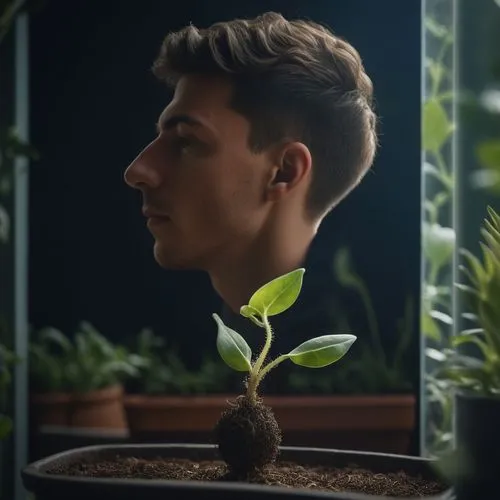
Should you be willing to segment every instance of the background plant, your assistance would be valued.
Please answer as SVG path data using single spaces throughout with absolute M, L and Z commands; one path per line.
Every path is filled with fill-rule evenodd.
M 12 419 L 7 414 L 7 399 L 11 384 L 11 370 L 17 360 L 17 358 L 14 353 L 7 349 L 4 345 L 0 344 L 0 441 L 8 436 L 12 429 Z
M 351 314 L 346 312 L 341 299 L 332 301 L 331 318 L 335 331 L 349 333 L 357 330 L 368 331 L 369 335 L 358 339 L 351 349 L 349 363 L 341 363 L 332 376 L 308 370 L 289 369 L 288 384 L 286 390 L 294 394 L 300 393 L 317 394 L 398 394 L 412 392 L 411 368 L 408 357 L 411 344 L 417 334 L 414 327 L 415 313 L 415 305 L 411 297 L 407 298 L 402 316 L 395 319 L 393 330 L 394 339 L 390 348 L 382 342 L 381 329 L 370 291 L 364 279 L 356 272 L 349 249 L 342 246 L 334 255 L 333 264 L 333 277 L 348 292 L 353 292 L 360 303 L 364 314 L 360 314 L 358 308 Z
M 151 395 L 190 395 L 213 394 L 231 391 L 239 386 L 240 382 L 235 380 L 233 371 L 212 357 L 207 355 L 203 356 L 200 365 L 195 368 L 188 368 L 183 361 L 176 348 L 167 348 L 164 339 L 155 335 L 151 329 L 146 328 L 142 330 L 133 342 L 133 351 L 146 361 L 145 365 L 140 367 L 138 376 L 127 380 L 127 392 Z
M 460 250 L 465 262 L 460 269 L 467 279 L 466 283 L 457 284 L 460 290 L 467 295 L 470 310 L 463 314 L 474 326 L 454 336 L 451 343 L 456 350 L 455 358 L 449 359 L 442 374 L 457 387 L 485 396 L 493 396 L 500 397 L 500 310 L 498 306 L 500 302 L 500 218 L 493 208 L 488 207 L 488 215 L 481 230 L 483 241 L 481 242 L 482 258 L 480 259 L 466 249 Z
M 129 377 L 135 377 L 139 375 L 139 370 L 147 364 L 146 360 L 137 354 L 129 352 L 124 346 L 114 345 L 109 341 L 88 322 L 82 322 L 71 340 L 59 330 L 51 327 L 42 329 L 38 332 L 37 339 L 32 341 L 29 348 L 30 380 L 31 390 L 39 393 L 54 392 L 86 392 L 100 389 L 121 383 Z
M 11 123 L 0 124 L 0 243 L 7 243 L 10 237 L 11 219 L 9 211 L 6 203 L 11 194 L 13 179 L 13 167 L 15 159 L 19 157 L 26 157 L 32 159 L 38 159 L 38 153 L 31 145 L 20 139 L 19 135 L 15 127 Z M 37 0 L 0 0 L 0 48 L 2 48 L 7 36 L 11 31 L 17 18 L 21 13 L 35 9 L 40 7 L 43 3 Z

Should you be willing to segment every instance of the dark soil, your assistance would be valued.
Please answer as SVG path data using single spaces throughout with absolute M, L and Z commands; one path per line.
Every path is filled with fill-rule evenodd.
M 334 492 L 353 492 L 377 495 L 404 497 L 423 497 L 438 494 L 446 489 L 445 485 L 418 477 L 412 477 L 402 472 L 382 474 L 373 472 L 353 466 L 348 468 L 306 467 L 291 463 L 279 461 L 248 479 L 249 482 L 283 487 L 304 488 Z M 46 471 L 51 474 L 106 478 L 155 479 L 221 481 L 233 480 L 224 462 L 220 461 L 195 462 L 183 459 L 163 459 L 149 460 L 118 456 L 113 460 L 78 463 L 59 467 Z
M 222 414 L 214 429 L 214 438 L 221 456 L 228 466 L 230 471 L 238 478 L 245 479 L 252 474 L 275 461 L 279 453 L 279 447 L 282 438 L 280 429 L 271 408 L 264 405 L 260 399 L 252 403 L 247 396 L 240 396 Z

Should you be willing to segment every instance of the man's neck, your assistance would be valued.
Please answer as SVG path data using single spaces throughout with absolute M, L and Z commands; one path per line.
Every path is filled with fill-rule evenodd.
M 214 288 L 222 299 L 233 312 L 238 313 L 242 305 L 247 304 L 252 294 L 260 287 L 275 278 L 303 266 L 310 246 L 315 236 L 317 227 L 305 226 L 293 231 L 276 231 L 267 236 L 262 236 L 257 239 L 249 246 L 230 256 L 226 256 L 217 267 L 208 271 Z

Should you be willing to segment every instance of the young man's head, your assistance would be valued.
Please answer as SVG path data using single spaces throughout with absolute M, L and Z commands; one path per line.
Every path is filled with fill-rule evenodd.
M 207 270 L 262 247 L 273 247 L 272 238 L 299 238 L 305 233 L 310 241 L 321 219 L 356 186 L 372 164 L 376 148 L 376 120 L 372 105 L 372 84 L 355 49 L 320 25 L 304 20 L 288 21 L 278 14 L 268 13 L 251 20 L 236 20 L 217 24 L 202 30 L 189 26 L 166 37 L 153 69 L 156 76 L 175 89 L 174 98 L 161 114 L 158 123 L 158 134 L 127 169 L 125 176 L 128 183 L 142 192 L 148 225 L 155 239 L 155 257 L 166 268 L 193 268 Z

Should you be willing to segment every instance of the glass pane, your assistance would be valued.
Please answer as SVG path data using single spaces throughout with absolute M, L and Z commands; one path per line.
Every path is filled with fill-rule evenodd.
M 500 54 L 500 2 L 496 0 L 461 1 L 447 0 L 424 0 L 423 5 L 422 60 L 423 93 L 422 108 L 422 283 L 421 333 L 422 345 L 422 389 L 421 450 L 424 455 L 435 456 L 450 449 L 453 443 L 453 389 L 449 376 L 445 376 L 443 368 L 458 356 L 457 350 L 452 348 L 451 336 L 483 326 L 472 317 L 467 294 L 458 284 L 471 284 L 462 266 L 468 263 L 462 254 L 465 249 L 483 261 L 479 242 L 484 239 L 481 229 L 488 214 L 488 204 L 500 212 Z
M 421 449 L 424 455 L 433 455 L 447 449 L 451 441 L 452 404 L 451 395 L 442 390 L 434 374 L 439 368 L 453 328 L 454 306 L 453 298 L 455 230 L 454 225 L 455 188 L 454 183 L 456 164 L 455 146 L 456 140 L 456 2 L 452 0 L 424 0 L 423 5 L 423 29 L 422 133 L 422 268 L 421 334 L 422 338 L 422 366 L 423 382 Z

